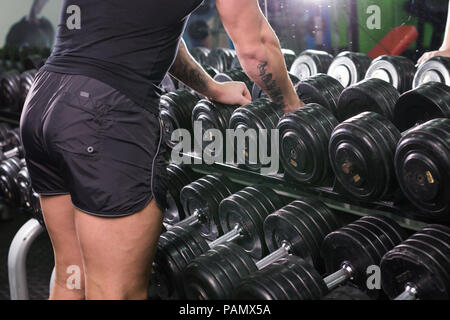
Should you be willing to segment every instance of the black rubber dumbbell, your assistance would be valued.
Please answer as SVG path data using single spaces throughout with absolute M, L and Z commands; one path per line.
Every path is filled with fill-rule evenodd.
M 415 72 L 415 63 L 406 57 L 398 56 L 392 56 L 384 55 L 373 60 L 365 76 L 366 79 L 375 78 L 383 80 L 389 83 L 401 93 L 403 93 L 412 89 L 412 85 Z
M 280 144 L 280 156 L 285 172 L 285 177 L 291 178 L 295 181 L 307 184 L 316 185 L 323 183 L 332 176 L 332 172 L 328 155 L 328 143 L 334 128 L 338 125 L 338 122 L 331 112 L 319 104 L 307 104 L 306 106 L 283 116 L 278 124 L 277 129 L 279 130 Z
M 366 73 L 371 63 L 371 59 L 367 55 L 360 53 L 345 51 L 335 57 L 330 66 L 327 73 L 331 76 L 339 81 L 345 88 L 357 83 L 364 79 Z
M 192 134 L 193 132 L 191 118 L 192 111 L 199 100 L 197 96 L 186 90 L 177 90 L 177 91 L 166 94 L 160 97 L 159 111 L 162 122 L 165 142 L 168 147 L 173 148 L 181 139 L 176 141 L 172 140 L 172 133 L 178 129 L 185 129 Z
M 322 245 L 322 256 L 325 262 L 326 270 L 330 275 L 322 279 L 319 272 L 308 262 L 296 256 L 285 257 L 269 267 L 259 271 L 246 278 L 236 287 L 234 295 L 235 299 L 292 300 L 308 300 L 319 299 L 325 296 L 328 292 L 349 281 L 375 298 L 379 295 L 379 290 L 371 290 L 366 287 L 367 267 L 378 265 L 383 255 L 397 245 L 404 239 L 403 230 L 393 221 L 385 217 L 366 216 L 327 235 Z
M 301 80 L 306 80 L 310 77 L 320 73 L 326 74 L 333 60 L 333 56 L 328 53 L 324 51 L 314 50 L 305 50 L 296 58 L 292 65 L 290 69 L 290 73 L 291 73 Z
M 263 256 L 267 250 L 265 244 L 262 229 L 262 224 L 265 217 L 282 205 L 278 196 L 270 189 L 260 186 L 253 186 L 245 188 L 222 201 L 220 205 L 219 216 L 221 227 L 226 233 L 219 238 L 209 243 L 189 225 L 176 226 L 161 236 L 154 264 L 155 275 L 161 297 L 165 298 L 184 297 L 184 290 L 182 284 L 174 281 L 180 278 L 180 274 L 186 265 L 198 255 L 224 243 L 238 243 L 244 245 L 243 250 L 248 254 L 256 258 Z M 184 255 L 183 259 L 178 258 L 178 252 L 190 252 L 190 256 Z M 174 246 L 178 251 L 172 251 Z
M 445 84 L 450 87 L 450 58 L 446 57 L 433 57 L 420 65 L 416 72 L 413 82 L 413 88 L 417 88 L 424 84 L 431 82 L 437 82 Z
M 280 259 L 294 254 L 302 257 L 310 263 L 321 267 L 320 256 L 320 246 L 323 239 L 327 234 L 339 227 L 339 223 L 334 215 L 324 204 L 319 201 L 305 199 L 305 201 L 295 201 L 268 216 L 264 222 L 264 236 L 266 244 L 272 253 L 255 263 L 245 248 L 235 243 L 228 243 L 219 245 L 191 262 L 184 272 L 184 280 L 187 299 L 227 299 L 231 297 L 235 287 L 243 278 L 259 269 L 263 269 Z
M 429 225 L 406 240 L 385 254 L 381 261 L 381 276 L 382 286 L 387 295 L 392 299 L 401 300 L 446 300 L 450 299 L 450 228 L 440 225 Z

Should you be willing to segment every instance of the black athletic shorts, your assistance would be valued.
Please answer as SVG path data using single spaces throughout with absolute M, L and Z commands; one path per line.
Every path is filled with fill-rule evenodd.
M 137 105 L 120 92 L 97 80 L 84 76 L 55 73 L 40 70 L 25 103 L 20 126 L 26 159 L 34 190 L 41 195 L 53 195 L 70 194 L 75 207 L 87 213 L 99 216 L 114 217 L 130 215 L 144 209 L 154 197 L 161 210 L 166 209 L 167 178 L 164 153 L 166 149 L 162 140 L 162 127 L 160 119 L 154 110 Z

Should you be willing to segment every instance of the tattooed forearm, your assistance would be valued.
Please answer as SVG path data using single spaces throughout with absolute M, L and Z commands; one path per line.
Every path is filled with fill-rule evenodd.
M 208 89 L 208 79 L 206 75 L 205 76 L 205 71 L 196 65 L 192 66 L 182 61 L 176 61 L 172 67 L 170 73 L 179 80 L 185 84 L 198 92 L 203 93 Z
M 265 89 L 272 100 L 274 102 L 278 104 L 283 107 L 285 106 L 282 90 L 274 79 L 272 73 L 267 73 L 267 68 L 268 62 L 263 62 L 257 66 L 259 72 L 259 76 L 263 82 L 264 84 L 264 88 L 262 89 Z
M 175 61 L 170 70 L 170 74 L 188 86 L 198 92 L 204 95 L 208 94 L 209 87 L 213 81 L 213 80 L 193 58 L 188 51 L 184 41 L 181 41 L 177 54 Z

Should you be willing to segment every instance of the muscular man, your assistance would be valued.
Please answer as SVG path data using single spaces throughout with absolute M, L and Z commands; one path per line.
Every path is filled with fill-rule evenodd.
M 427 60 L 433 57 L 437 56 L 450 57 L 450 0 L 449 3 L 449 7 L 445 34 L 442 46 L 437 50 L 435 51 L 427 52 L 424 54 L 422 56 L 418 61 L 419 64 L 421 64 Z
M 164 162 L 160 120 L 158 116 L 158 86 L 168 70 L 174 76 L 208 98 L 230 104 L 246 104 L 250 102 L 250 95 L 244 84 L 239 82 L 217 83 L 192 59 L 180 38 L 190 13 L 200 4 L 202 0 L 115 0 L 103 1 L 81 0 L 64 0 L 55 48 L 47 63 L 40 71 L 26 101 L 21 120 L 21 133 L 33 187 L 40 195 L 44 218 L 54 248 L 56 275 L 50 299 L 146 299 L 150 269 L 162 223 L 162 213 L 166 205 L 166 168 Z M 226 29 L 236 46 L 238 55 L 246 72 L 257 83 L 287 112 L 302 106 L 288 77 L 278 40 L 260 10 L 256 0 L 218 0 L 216 4 Z M 67 280 L 74 270 L 79 270 L 81 275 L 80 284 L 67 286 Z

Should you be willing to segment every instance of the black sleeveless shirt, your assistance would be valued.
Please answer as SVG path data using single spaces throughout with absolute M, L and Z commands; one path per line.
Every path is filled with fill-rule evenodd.
M 53 72 L 84 75 L 101 81 L 120 91 L 137 104 L 153 108 L 160 94 L 159 85 L 175 59 L 180 39 L 185 27 L 189 14 L 201 4 L 202 0 L 64 0 L 57 32 L 57 39 L 51 55 L 43 69 Z

